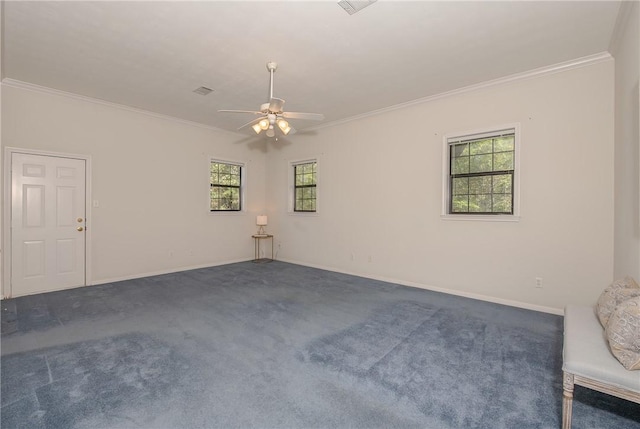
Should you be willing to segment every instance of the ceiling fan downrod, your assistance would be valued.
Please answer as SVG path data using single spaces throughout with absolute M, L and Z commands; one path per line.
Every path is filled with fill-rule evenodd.
M 267 69 L 270 73 L 270 87 L 269 100 L 273 99 L 273 89 L 274 73 L 277 68 L 277 63 L 275 62 L 268 62 L 266 65 Z

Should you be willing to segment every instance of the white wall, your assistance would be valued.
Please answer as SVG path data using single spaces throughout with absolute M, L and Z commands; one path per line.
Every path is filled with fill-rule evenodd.
M 114 280 L 253 258 L 253 242 L 250 235 L 255 232 L 255 215 L 265 209 L 265 155 L 259 148 L 253 149 L 238 143 L 239 136 L 225 132 L 117 107 L 50 93 L 34 91 L 3 84 L 2 111 L 2 146 L 75 154 L 91 155 L 92 159 L 92 200 L 99 200 L 99 208 L 93 208 L 88 218 L 92 242 L 91 284 Z M 210 155 L 221 159 L 245 162 L 247 167 L 246 212 L 241 214 L 210 214 L 208 210 L 208 164 Z
M 92 239 L 92 283 L 252 258 L 255 215 L 268 208 L 270 232 L 275 232 L 278 259 L 471 296 L 484 296 L 496 301 L 517 302 L 535 308 L 558 310 L 567 302 L 592 303 L 614 276 L 614 65 L 612 59 L 585 67 L 479 89 L 304 134 L 295 135 L 289 144 L 270 145 L 266 157 L 259 147 L 238 144 L 236 135 L 85 100 L 2 85 L 2 146 L 91 155 L 93 196 L 101 205 L 91 211 L 90 224 Z M 521 218 L 519 222 L 446 221 L 441 219 L 442 161 L 442 136 L 447 134 L 517 122 L 521 124 Z M 248 163 L 247 213 L 239 215 L 210 215 L 207 210 L 207 160 L 211 156 Z M 289 161 L 316 157 L 320 166 L 320 212 L 316 217 L 287 214 Z M 544 288 L 535 288 L 535 277 L 543 277 Z
M 3 296 L 4 286 L 3 272 L 4 254 L 3 246 L 4 232 L 2 225 L 3 225 L 3 211 L 4 203 L 3 198 L 0 198 L 0 296 Z M 4 77 L 3 55 L 2 50 L 3 43 L 2 39 L 4 32 L 2 27 L 4 22 L 4 2 L 0 2 L 0 83 Z M 3 148 L 2 141 L 2 88 L 0 84 L 0 148 Z M 2 159 L 2 155 L 0 155 L 0 160 Z M 2 167 L 0 167 L 0 172 L 2 171 Z
M 639 146 L 640 124 L 640 111 L 639 107 L 640 93 L 639 86 L 640 64 L 640 5 L 636 2 L 627 2 L 621 11 L 622 16 L 627 20 L 621 23 L 620 37 L 615 46 L 614 53 L 616 66 L 615 79 L 615 224 L 614 270 L 615 277 L 630 275 L 640 281 L 640 151 Z
M 270 227 L 275 233 L 279 259 L 462 294 L 523 303 L 533 308 L 560 309 L 568 302 L 592 304 L 613 276 L 613 246 L 614 64 L 612 59 L 589 66 L 485 88 L 318 130 L 315 135 L 298 135 L 294 143 L 268 153 L 268 192 L 270 203 Z M 508 123 L 521 123 L 521 218 L 519 222 L 448 221 L 441 219 L 442 167 L 443 134 L 502 125 Z M 304 216 L 287 213 L 288 161 L 316 157 L 319 162 L 319 215 Z M 535 277 L 543 277 L 543 289 L 535 289 Z

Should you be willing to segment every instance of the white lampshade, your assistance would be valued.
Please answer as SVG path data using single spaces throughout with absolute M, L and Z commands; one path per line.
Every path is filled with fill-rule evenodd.
M 287 121 L 283 119 L 279 119 L 277 123 L 284 135 L 288 135 L 291 129 Z
M 261 226 L 265 226 L 267 225 L 267 221 L 268 219 L 266 215 L 259 215 L 257 216 L 256 225 Z

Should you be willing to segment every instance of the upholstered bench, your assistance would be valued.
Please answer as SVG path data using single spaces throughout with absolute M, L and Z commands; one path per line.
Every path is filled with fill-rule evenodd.
M 626 370 L 618 360 L 612 355 L 603 329 L 597 317 L 593 307 L 570 305 L 565 306 L 564 321 L 563 374 L 563 406 L 562 429 L 571 429 L 572 409 L 574 384 L 638 403 L 640 403 L 640 370 Z

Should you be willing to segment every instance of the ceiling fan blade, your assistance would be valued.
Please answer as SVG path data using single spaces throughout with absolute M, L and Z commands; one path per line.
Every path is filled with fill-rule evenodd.
M 283 106 L 285 102 L 285 100 L 277 98 L 271 98 L 269 106 L 269 111 L 276 113 L 282 112 Z
M 218 110 L 218 112 L 238 113 L 247 113 L 259 115 L 263 115 L 265 113 L 258 111 L 239 110 Z
M 293 112 L 284 112 L 283 111 L 282 116 L 286 118 L 297 119 L 322 120 L 325 118 L 323 114 L 315 113 Z
M 248 126 L 251 126 L 266 118 L 267 117 L 262 117 L 255 119 L 248 122 L 238 128 L 237 130 L 240 130 Z

